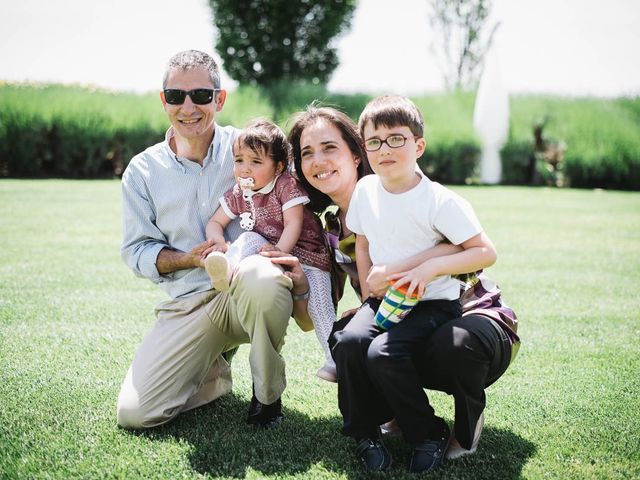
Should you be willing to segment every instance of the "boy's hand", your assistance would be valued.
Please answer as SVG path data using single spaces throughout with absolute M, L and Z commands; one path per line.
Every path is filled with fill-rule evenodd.
M 370 291 L 370 296 L 378 298 L 384 297 L 385 293 L 389 286 L 389 280 L 386 265 L 375 265 L 370 268 L 366 281 Z
M 410 296 L 415 293 L 420 298 L 424 295 L 427 284 L 431 282 L 435 278 L 436 274 L 429 261 L 428 261 L 408 271 L 394 274 L 388 276 L 388 280 L 393 283 L 392 288 L 397 289 L 404 285 L 408 285 L 407 290 L 407 295 Z

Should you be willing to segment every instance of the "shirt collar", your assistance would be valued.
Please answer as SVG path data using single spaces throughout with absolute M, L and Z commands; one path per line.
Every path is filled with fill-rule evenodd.
M 210 158 L 215 158 L 220 149 L 221 139 L 221 133 L 219 133 L 219 127 L 216 123 L 213 138 L 203 162 L 203 167 L 212 159 Z M 166 146 L 172 158 L 183 167 L 184 167 L 183 161 L 180 158 L 173 150 L 170 145 L 171 138 L 175 137 L 175 132 L 172 126 L 168 128 L 165 134 L 165 138 Z

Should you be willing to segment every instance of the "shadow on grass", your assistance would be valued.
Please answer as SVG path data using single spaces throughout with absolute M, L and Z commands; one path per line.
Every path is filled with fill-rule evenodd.
M 345 475 L 349 478 L 371 478 L 356 461 L 352 454 L 353 442 L 340 434 L 341 420 L 339 416 L 328 418 L 311 418 L 294 410 L 283 408 L 285 419 L 281 425 L 269 430 L 258 430 L 244 423 L 250 402 L 232 393 L 205 406 L 183 414 L 167 425 L 137 433 L 151 439 L 174 438 L 191 446 L 189 460 L 194 471 L 204 475 L 238 478 L 245 478 L 249 473 L 268 476 L 300 475 L 312 469 L 321 476 L 322 472 Z M 447 463 L 441 470 L 429 474 L 429 478 L 465 478 L 474 479 L 519 478 L 523 466 L 535 450 L 534 444 L 508 431 L 486 428 L 477 455 Z M 409 446 L 401 439 L 388 439 L 386 442 L 394 458 L 394 463 L 387 478 L 417 478 L 406 471 L 406 464 L 411 452 Z

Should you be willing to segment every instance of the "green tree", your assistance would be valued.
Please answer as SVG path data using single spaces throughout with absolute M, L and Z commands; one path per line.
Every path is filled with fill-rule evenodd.
M 241 82 L 260 86 L 268 90 L 284 82 L 308 80 L 316 84 L 325 84 L 338 64 L 336 49 L 332 41 L 337 35 L 348 29 L 357 0 L 209 0 L 213 13 L 214 23 L 218 30 L 216 48 L 224 63 L 225 69 L 231 77 Z
M 428 0 L 432 13 L 430 24 L 437 36 L 437 41 L 432 45 L 432 50 L 437 59 L 444 76 L 445 84 L 449 90 L 474 88 L 479 78 L 480 69 L 485 55 L 490 48 L 494 35 L 499 24 L 488 25 L 488 19 L 492 5 L 492 0 Z

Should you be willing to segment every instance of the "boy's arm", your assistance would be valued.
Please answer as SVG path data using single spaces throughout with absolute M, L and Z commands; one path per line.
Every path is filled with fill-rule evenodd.
M 283 211 L 283 220 L 284 226 L 283 231 L 278 242 L 276 243 L 275 248 L 286 253 L 290 253 L 300 237 L 303 225 L 303 212 L 304 207 L 301 203 L 290 207 Z
M 451 275 L 476 271 L 493 265 L 497 258 L 497 253 L 493 244 L 486 233 L 482 232 L 464 241 L 460 246 L 465 250 L 451 255 L 430 258 L 418 266 L 407 271 L 390 275 L 388 280 L 395 281 L 394 288 L 408 284 L 408 295 L 415 291 L 421 297 L 424 293 L 426 285 L 438 275 Z
M 369 253 L 369 243 L 367 237 L 360 234 L 356 234 L 355 248 L 356 258 L 356 265 L 360 284 L 362 300 L 367 299 L 370 295 L 370 290 L 366 282 L 367 276 L 372 264 Z
M 389 286 L 389 275 L 409 270 L 418 266 L 428 260 L 433 258 L 451 255 L 460 252 L 464 250 L 462 246 L 444 242 L 401 261 L 388 264 L 376 265 L 372 266 L 369 272 L 366 280 L 371 294 L 381 298 L 386 292 Z

